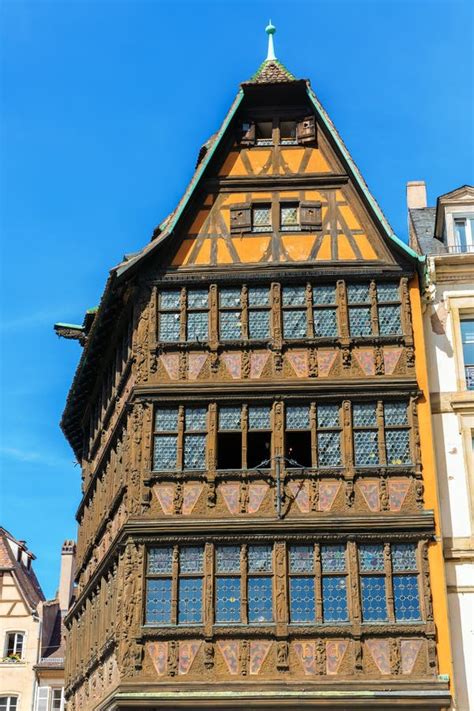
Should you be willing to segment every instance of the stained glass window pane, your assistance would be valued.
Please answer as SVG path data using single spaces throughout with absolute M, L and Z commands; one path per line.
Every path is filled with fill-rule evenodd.
M 379 324 L 379 329 L 380 335 L 401 335 L 401 327 L 400 306 L 391 305 L 389 306 L 379 306 L 378 310 Z
M 187 469 L 205 469 L 205 453 L 206 435 L 185 435 L 184 442 L 184 467 Z
M 355 303 L 362 303 L 370 301 L 369 290 L 369 285 L 365 284 L 351 284 L 347 286 L 347 291 L 348 301 L 350 304 Z
M 269 305 L 269 287 L 249 287 L 248 292 L 248 302 L 250 306 L 255 306 L 260 305 L 264 306 Z
M 281 213 L 280 226 L 283 231 L 288 230 L 292 228 L 298 228 L 299 224 L 298 219 L 298 208 L 295 204 L 290 206 L 281 206 Z
M 270 408 L 268 407 L 250 406 L 248 409 L 248 419 L 249 429 L 256 430 L 270 430 Z
M 385 432 L 387 463 L 387 465 L 399 465 L 410 464 L 411 460 L 409 436 L 409 432 L 406 430 L 388 430 Z
M 336 311 L 335 309 L 330 309 L 326 308 L 324 309 L 316 309 L 313 311 L 314 329 L 314 333 L 315 337 L 337 337 L 338 333 Z
M 172 572 L 172 547 L 167 547 L 165 548 L 153 548 L 148 551 L 148 573 L 155 574 L 163 574 Z
M 270 336 L 270 324 L 269 313 L 266 311 L 249 311 L 249 335 L 250 339 L 268 339 Z
M 164 291 L 160 293 L 160 309 L 167 310 L 175 310 L 180 308 L 180 290 L 171 290 L 169 291 Z
M 319 432 L 317 437 L 318 447 L 318 466 L 323 467 L 339 466 L 341 462 L 340 432 Z
M 238 340 L 242 338 L 241 325 L 241 316 L 240 311 L 225 311 L 219 313 L 219 335 L 222 340 Z
M 377 292 L 378 302 L 399 301 L 399 287 L 397 283 L 379 283 L 377 286 Z
M 362 617 L 364 622 L 379 621 L 385 621 L 387 618 L 386 593 L 385 588 L 385 577 L 380 575 L 373 576 L 361 576 Z
M 187 431 L 199 431 L 206 430 L 206 421 L 207 409 L 198 407 L 187 407 L 185 411 L 185 426 Z
M 290 592 L 290 620 L 293 624 L 297 622 L 302 623 L 315 621 L 315 602 L 314 577 L 292 577 L 289 582 Z
M 207 308 L 208 304 L 208 298 L 209 294 L 207 289 L 188 289 L 187 300 L 188 308 Z
M 361 544 L 359 547 L 359 560 L 360 570 L 364 572 L 380 571 L 384 571 L 384 559 L 383 546 L 378 544 Z
M 313 573 L 314 569 L 314 548 L 310 545 L 297 545 L 295 546 L 290 546 L 289 553 L 289 559 L 290 573 Z
M 241 288 L 224 288 L 220 289 L 219 296 L 219 301 L 221 306 L 230 307 L 240 307 L 241 303 Z
M 167 578 L 165 579 L 153 579 L 147 581 L 146 610 L 146 623 L 149 624 L 171 623 L 171 579 Z
M 197 623 L 201 622 L 202 616 L 202 578 L 181 578 L 179 581 L 178 606 L 178 624 L 191 623 Z
M 356 466 L 373 466 L 379 464 L 378 435 L 376 431 L 356 431 L 354 434 L 354 439 L 355 461 Z
M 241 430 L 241 407 L 221 407 L 219 410 L 219 430 Z
M 313 286 L 313 305 L 328 304 L 335 304 L 335 298 L 336 294 L 334 286 Z
M 283 312 L 283 322 L 284 338 L 306 338 L 307 328 L 306 310 L 291 310 Z
M 283 305 L 287 306 L 302 305 L 306 305 L 306 288 L 303 286 L 284 286 L 282 290 L 282 295 Z
M 161 313 L 159 317 L 159 340 L 169 342 L 178 341 L 180 337 L 180 313 Z
M 408 424 L 407 405 L 406 401 L 399 401 L 397 402 L 386 402 L 384 406 L 384 417 L 386 426 L 403 425 Z
M 187 341 L 206 341 L 208 337 L 208 316 L 207 312 L 188 312 L 187 329 Z
M 272 621 L 273 617 L 272 604 L 272 581 L 271 577 L 259 577 L 249 577 L 248 582 L 248 615 L 249 623 L 259 623 Z
M 202 572 L 203 564 L 203 555 L 204 551 L 202 546 L 184 546 L 180 548 L 179 563 L 181 573 L 197 573 Z
M 155 417 L 155 430 L 163 432 L 173 432 L 177 431 L 178 427 L 178 410 L 175 408 L 160 408 L 156 410 Z
M 327 404 L 329 405 L 318 405 L 317 410 L 317 420 L 318 428 L 328 428 L 339 427 L 339 405 Z
M 236 572 L 240 572 L 240 546 L 218 546 L 216 549 L 216 564 L 217 572 L 221 573 Z
M 398 572 L 413 570 L 417 570 L 416 551 L 416 545 L 409 543 L 407 544 L 392 544 L 391 549 L 393 571 Z
M 397 575 L 393 577 L 393 588 L 394 596 L 395 616 L 397 621 L 419 620 L 421 618 L 419 600 L 419 595 L 418 580 L 416 575 Z
M 323 616 L 324 622 L 342 622 L 348 620 L 347 593 L 347 586 L 345 576 L 333 576 L 329 577 L 325 576 L 322 581 L 323 607 Z
M 370 309 L 369 307 L 350 307 L 349 312 L 350 332 L 352 336 L 366 336 L 371 335 L 372 331 Z
M 356 427 L 371 427 L 377 425 L 376 410 L 376 403 L 365 403 L 363 404 L 355 404 L 353 407 L 353 425 Z
M 236 577 L 218 577 L 216 580 L 216 599 L 215 618 L 217 623 L 221 623 L 225 622 L 236 623 L 240 622 L 240 578 Z
M 272 547 L 269 545 L 253 545 L 248 547 L 248 564 L 249 572 L 272 572 Z
M 177 465 L 177 437 L 173 435 L 165 436 L 159 435 L 154 437 L 154 470 L 164 470 L 175 469 Z
M 323 573 L 330 572 L 345 572 L 346 568 L 346 551 L 344 545 L 336 544 L 338 545 L 327 545 L 321 546 L 321 551 L 322 569 Z
M 310 425 L 309 414 L 309 407 L 307 406 L 288 406 L 285 413 L 286 421 L 286 428 L 293 430 L 304 430 L 309 429 Z
M 268 207 L 254 207 L 252 213 L 252 227 L 253 231 L 257 232 L 261 232 L 268 231 L 271 227 L 271 209 Z

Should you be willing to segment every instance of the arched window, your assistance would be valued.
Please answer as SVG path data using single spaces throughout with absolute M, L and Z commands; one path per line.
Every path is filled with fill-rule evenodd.
M 24 632 L 15 631 L 11 631 L 6 633 L 5 647 L 5 652 L 4 654 L 5 658 L 11 659 L 13 661 L 17 660 L 21 660 L 23 656 L 24 638 L 25 637 Z M 2 711 L 1 705 L 0 707 L 0 711 Z

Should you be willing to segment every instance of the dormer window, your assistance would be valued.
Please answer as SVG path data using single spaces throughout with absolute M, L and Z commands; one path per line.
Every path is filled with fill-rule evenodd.
M 272 146 L 278 144 L 286 146 L 314 143 L 316 139 L 316 123 L 314 114 L 301 119 L 289 119 L 285 117 L 274 117 L 270 120 L 246 120 L 241 123 L 239 133 L 238 139 L 241 145 L 248 146 Z
M 463 253 L 474 252 L 474 216 L 467 216 L 463 217 L 454 217 L 454 243 L 452 251 L 456 253 Z
M 256 122 L 256 141 L 257 145 L 262 146 L 269 146 L 273 145 L 273 128 L 272 121 L 265 121 L 261 122 Z
M 280 145 L 293 145 L 297 144 L 297 121 L 280 121 Z

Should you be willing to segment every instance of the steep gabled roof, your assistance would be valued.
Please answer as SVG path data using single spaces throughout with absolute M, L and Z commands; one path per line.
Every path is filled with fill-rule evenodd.
M 276 84 L 292 82 L 297 80 L 295 76 L 277 59 L 270 60 L 266 58 L 262 63 L 256 72 L 247 83 L 261 84 L 266 83 Z
M 0 526 L 0 570 L 9 571 L 16 581 L 21 594 L 25 602 L 32 612 L 37 609 L 39 602 L 44 601 L 45 597 L 31 565 L 31 561 L 36 558 L 31 552 L 26 550 L 24 542 L 16 539 L 5 529 Z M 22 561 L 17 560 L 12 550 L 11 543 L 18 547 L 30 559 L 30 567 L 25 566 Z

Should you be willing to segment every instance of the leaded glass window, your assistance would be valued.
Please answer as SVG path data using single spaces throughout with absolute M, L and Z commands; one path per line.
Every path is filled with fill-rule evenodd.
M 147 570 L 147 576 L 145 620 L 147 624 L 159 625 L 160 624 L 169 624 L 172 622 L 171 599 L 172 577 L 172 558 L 173 552 L 171 546 L 160 548 L 153 548 L 148 551 Z
M 282 300 L 283 306 L 305 306 L 306 302 L 306 291 L 304 286 L 283 286 L 282 291 Z
M 356 466 L 373 466 L 379 464 L 379 434 L 377 422 L 377 404 L 372 402 L 372 403 L 353 404 L 353 434 L 355 462 Z
M 362 574 L 361 576 L 362 617 L 365 622 L 385 621 L 387 617 L 386 586 L 384 556 L 383 544 L 363 544 L 359 546 L 359 568 Z
M 270 406 L 249 406 L 248 411 L 248 424 L 250 430 L 270 430 L 271 428 Z
M 367 336 L 372 334 L 371 307 L 371 302 L 369 286 L 366 284 L 349 284 L 347 287 L 347 295 L 349 307 L 349 320 L 351 336 Z
M 323 612 L 323 622 L 348 622 L 347 585 L 346 556 L 345 545 L 339 544 L 335 545 L 327 545 L 321 546 L 322 582 Z
M 282 204 L 280 207 L 280 231 L 299 231 L 299 214 L 298 216 L 299 209 L 298 204 Z
M 240 546 L 226 545 L 218 545 L 215 550 L 216 562 L 216 623 L 236 623 L 244 621 L 242 615 L 246 616 L 248 623 L 252 624 L 270 622 L 273 618 L 273 596 L 272 592 L 273 582 L 272 545 L 249 545 L 247 549 L 247 555 L 242 555 Z M 241 593 L 242 589 L 242 573 L 247 565 L 247 610 L 242 609 Z
M 289 548 L 289 588 L 290 622 L 295 623 L 308 623 L 315 622 L 316 618 L 315 599 L 315 592 L 314 545 L 291 545 Z
M 253 576 L 249 576 L 248 581 L 248 620 L 250 624 L 255 624 L 269 622 L 273 621 L 273 608 L 272 581 L 272 577 Z
M 186 407 L 185 414 L 184 451 L 184 469 L 204 469 L 206 460 L 206 435 L 207 429 L 206 420 L 207 408 L 193 407 Z
M 181 546 L 176 560 L 178 565 L 173 564 L 173 551 L 171 547 L 151 548 L 148 552 L 146 606 L 145 618 L 146 624 L 158 625 L 175 623 L 182 624 L 196 624 L 202 622 L 203 564 L 203 546 Z M 172 603 L 172 579 L 177 579 L 178 593 L 177 605 Z
M 158 305 L 159 309 L 158 324 L 158 338 L 160 341 L 171 342 L 180 341 L 180 290 L 160 291 Z
M 313 311 L 314 333 L 314 337 L 337 337 L 338 333 L 336 298 L 335 286 L 313 286 L 312 292 L 313 304 Z
M 219 336 L 221 340 L 238 340 L 242 338 L 242 321 L 241 298 L 241 291 L 240 287 L 231 287 L 229 288 L 221 288 L 219 294 Z
M 208 340 L 208 314 L 209 296 L 208 289 L 196 288 L 189 288 L 187 294 L 187 321 L 186 332 L 188 341 L 197 341 L 204 342 Z
M 215 619 L 216 623 L 237 623 L 241 621 L 241 583 L 240 576 L 228 577 L 230 576 L 219 576 L 216 580 L 216 592 Z
M 416 621 L 421 619 L 417 565 L 417 551 L 416 544 L 408 543 L 404 544 L 391 544 L 391 551 L 395 617 L 397 621 Z
M 254 340 L 265 340 L 270 338 L 270 308 L 269 287 L 249 287 L 248 292 L 248 331 L 249 339 Z
M 410 437 L 408 423 L 408 405 L 406 401 L 397 401 L 393 402 L 385 402 L 384 407 L 385 440 L 387 464 L 390 466 L 400 466 L 410 464 L 412 460 L 411 455 Z
M 268 232 L 272 230 L 271 215 L 271 205 L 259 204 L 261 205 L 254 205 L 252 208 L 252 232 Z
M 153 465 L 155 470 L 174 470 L 178 467 L 177 456 L 178 434 L 178 408 L 158 408 L 155 412 L 155 424 Z
M 399 287 L 398 283 L 378 283 L 377 288 L 379 331 L 380 335 L 384 336 L 395 335 L 401 335 L 402 331 L 401 326 L 401 313 Z
M 303 406 L 287 406 L 285 414 L 286 418 L 286 429 L 301 430 L 309 429 L 310 425 L 309 412 L 309 408 L 308 404 Z
M 339 409 L 339 405 L 331 404 L 324 405 L 322 404 L 317 406 L 317 458 L 319 467 L 334 467 L 341 466 L 342 462 L 341 437 L 341 431 Z
M 219 408 L 219 430 L 224 431 L 241 430 L 241 406 L 224 406 Z
M 283 333 L 285 338 L 290 339 L 297 339 L 306 338 L 307 334 L 307 319 L 306 290 L 304 286 L 282 286 L 282 300 L 283 310 L 282 314 L 283 322 Z
M 248 568 L 250 573 L 271 572 L 272 570 L 272 548 L 268 545 L 251 545 L 248 549 Z

